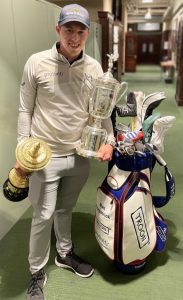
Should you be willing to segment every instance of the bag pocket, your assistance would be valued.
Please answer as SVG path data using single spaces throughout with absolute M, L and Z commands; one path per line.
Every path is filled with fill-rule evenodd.
M 164 220 L 162 216 L 157 212 L 155 208 L 154 207 L 154 212 L 156 228 L 157 236 L 157 241 L 155 246 L 155 250 L 159 252 L 165 251 L 164 250 L 166 246 L 167 234 L 167 225 Z
M 103 188 L 99 187 L 97 191 L 96 213 L 95 214 L 95 223 L 94 227 L 95 229 L 95 236 L 97 241 L 101 248 L 108 257 L 113 260 L 115 257 L 115 238 L 116 230 L 115 226 L 116 222 L 118 208 L 118 204 L 116 200 L 113 196 L 108 193 L 108 191 Z
M 110 187 L 111 189 L 116 190 L 120 189 L 125 183 L 127 181 L 128 177 L 131 173 L 132 172 L 122 170 L 117 167 L 116 164 L 112 167 L 112 168 L 107 176 L 107 183 Z

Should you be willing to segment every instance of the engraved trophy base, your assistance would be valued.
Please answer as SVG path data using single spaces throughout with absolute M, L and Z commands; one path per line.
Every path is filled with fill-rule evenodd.
M 84 157 L 89 158 L 91 158 L 98 159 L 97 152 L 89 150 L 82 148 L 81 144 L 80 147 L 79 145 L 76 149 L 77 154 Z
M 81 143 L 76 147 L 76 153 L 84 157 L 98 159 L 98 151 L 103 143 L 104 144 L 105 144 L 107 136 L 107 133 L 105 129 L 94 127 L 87 125 L 85 129 L 83 131 L 81 139 Z
M 3 193 L 6 198 L 11 201 L 16 202 L 24 200 L 26 197 L 27 199 L 29 188 L 29 181 L 28 176 L 22 176 L 17 173 L 15 169 L 16 168 L 12 168 L 9 173 L 8 179 L 4 182 L 3 187 Z
M 4 182 L 3 187 L 3 193 L 6 198 L 7 199 L 13 202 L 18 202 L 23 200 L 28 197 L 28 195 L 29 187 L 21 188 L 19 188 L 15 186 L 11 183 L 9 179 L 8 179 Z

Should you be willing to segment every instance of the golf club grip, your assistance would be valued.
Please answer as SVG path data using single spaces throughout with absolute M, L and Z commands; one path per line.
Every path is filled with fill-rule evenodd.
M 158 154 L 153 153 L 157 160 L 162 166 L 166 166 L 166 163 L 162 157 Z

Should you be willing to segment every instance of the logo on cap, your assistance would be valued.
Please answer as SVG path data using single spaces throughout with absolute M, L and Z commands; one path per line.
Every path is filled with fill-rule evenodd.
M 84 17 L 83 13 L 79 10 L 81 9 L 75 8 L 71 8 L 67 13 L 66 11 L 66 15 L 77 15 L 83 17 Z

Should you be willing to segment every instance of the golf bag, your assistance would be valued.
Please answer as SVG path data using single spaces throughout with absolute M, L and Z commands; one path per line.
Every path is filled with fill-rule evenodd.
M 113 166 L 97 191 L 97 200 L 95 218 L 95 236 L 98 243 L 105 254 L 113 261 L 117 268 L 125 272 L 134 273 L 143 269 L 147 258 L 153 250 L 160 252 L 164 250 L 166 243 L 167 226 L 162 216 L 157 212 L 156 207 L 160 207 L 165 205 L 175 193 L 175 184 L 174 179 L 167 167 L 168 166 L 164 166 L 165 174 L 166 192 L 166 196 L 152 196 L 151 191 L 151 175 L 156 159 L 152 153 L 147 152 L 142 155 L 136 154 L 132 156 L 128 155 L 123 155 L 119 152 L 115 150 L 113 162 Z

